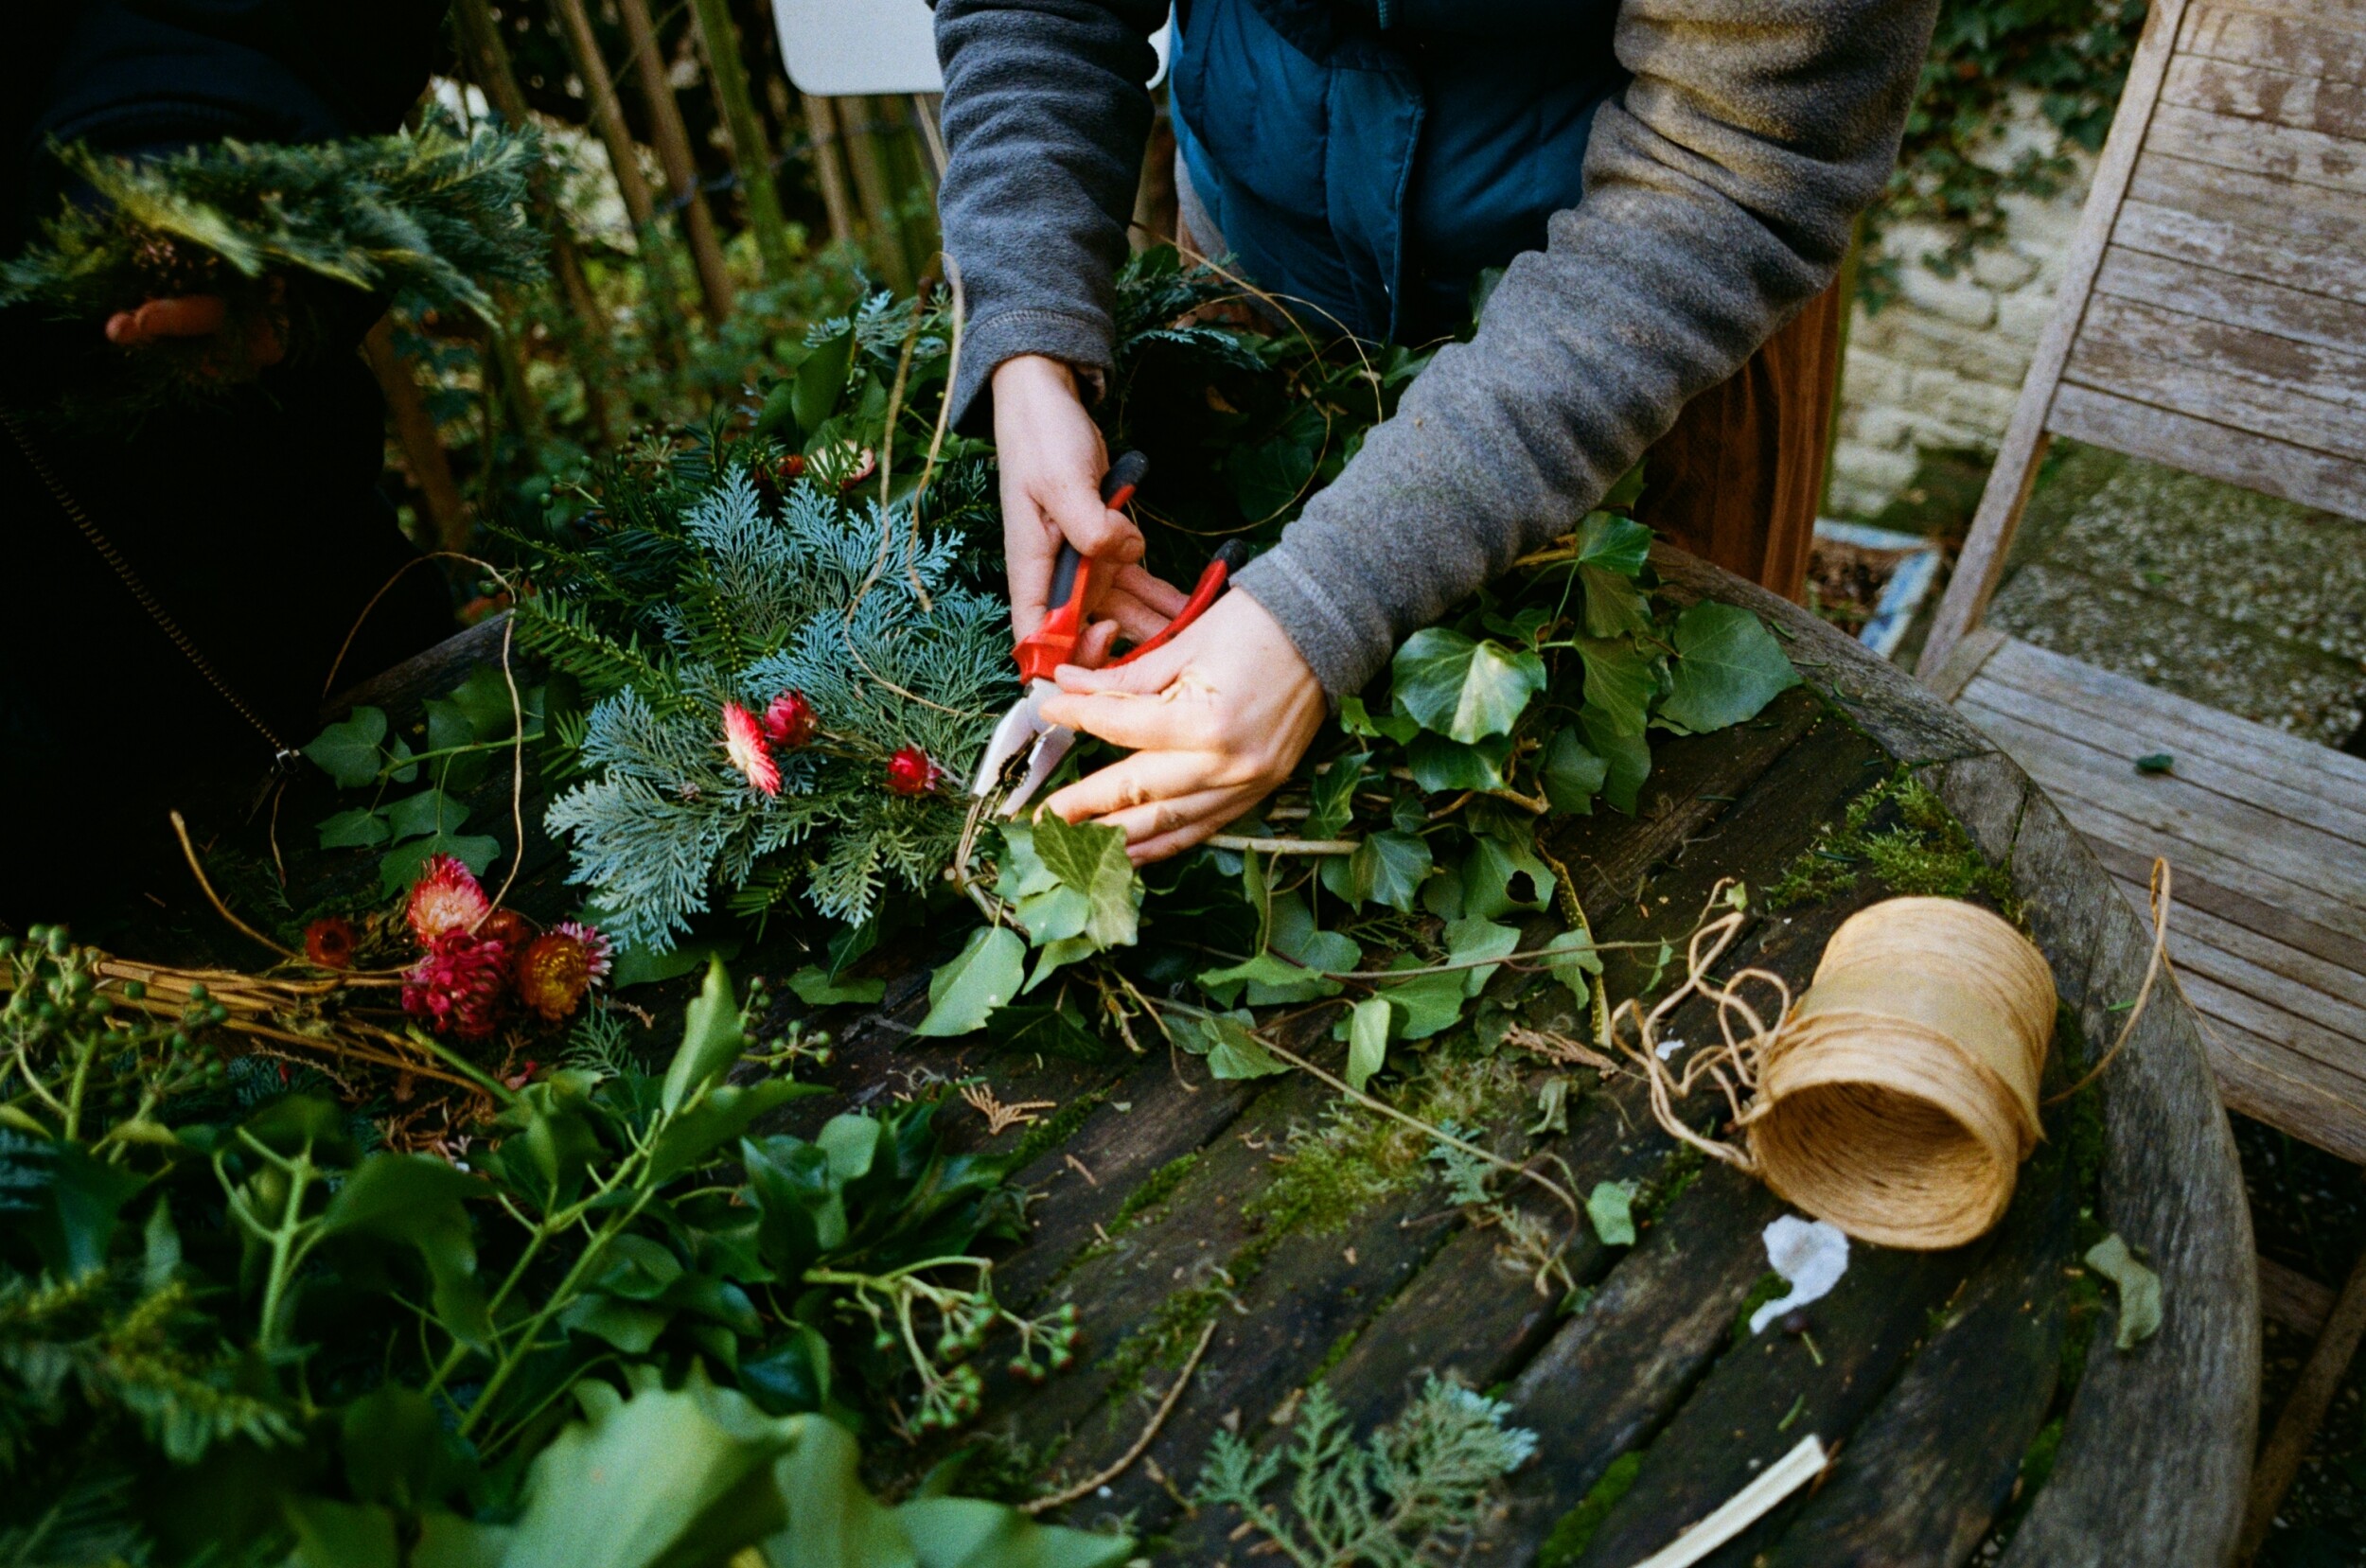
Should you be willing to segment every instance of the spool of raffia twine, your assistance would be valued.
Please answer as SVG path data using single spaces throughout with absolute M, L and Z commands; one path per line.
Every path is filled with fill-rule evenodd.
M 1974 1241 L 2001 1220 L 2012 1200 L 2020 1166 L 2041 1139 L 2039 1087 L 2057 1013 L 2057 991 L 2045 959 L 2028 939 L 1994 912 L 1955 899 L 1901 896 L 1853 914 L 1829 940 L 1808 990 L 1794 1000 L 1778 976 L 1751 968 L 1717 985 L 1704 977 L 1740 929 L 1739 909 L 1705 922 L 1690 943 L 1687 981 L 1648 1012 L 1631 1000 L 1614 1019 L 1614 1038 L 1651 1078 L 1654 1114 L 1671 1135 L 1757 1176 L 1787 1202 L 1866 1242 L 1925 1251 Z M 1679 1069 L 1660 1061 L 1657 1027 L 1680 1001 L 1695 994 L 1716 1005 L 1723 1043 L 1695 1048 Z M 1702 1136 L 1674 1115 L 1673 1102 L 1704 1079 L 1717 1084 L 1732 1107 L 1742 1147 Z M 2126 1043 L 2164 963 L 2168 866 L 2156 862 L 2153 885 L 2155 945 L 2143 988 L 2113 1046 L 2062 1099 L 2094 1080 Z M 1781 1002 L 1769 1017 L 1745 1000 L 1748 986 L 1772 991 Z

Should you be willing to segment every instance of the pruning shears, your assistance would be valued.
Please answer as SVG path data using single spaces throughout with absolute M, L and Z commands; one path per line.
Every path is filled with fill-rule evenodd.
M 998 723 L 981 759 L 971 791 L 976 798 L 989 796 L 1013 760 L 1025 749 L 1029 756 L 1023 776 L 1002 802 L 1000 815 L 1016 816 L 1065 759 L 1076 742 L 1075 731 L 1042 717 L 1041 704 L 1059 694 L 1052 675 L 1061 664 L 1071 661 L 1075 645 L 1086 630 L 1086 609 L 1100 565 L 1063 541 L 1055 563 L 1051 594 L 1053 608 L 1037 628 L 1015 646 L 1014 657 L 1027 691 Z M 1120 667 L 1158 648 L 1193 623 L 1225 592 L 1231 576 L 1247 560 L 1247 548 L 1238 539 L 1225 541 L 1203 571 L 1186 603 L 1161 630 L 1109 664 Z M 1125 507 L 1149 467 L 1139 451 L 1127 451 L 1112 463 L 1101 485 L 1101 500 L 1112 510 Z

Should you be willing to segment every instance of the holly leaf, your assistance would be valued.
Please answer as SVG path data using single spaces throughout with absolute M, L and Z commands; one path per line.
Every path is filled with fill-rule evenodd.
M 381 709 L 365 705 L 355 708 L 347 720 L 328 726 L 302 750 L 342 788 L 361 787 L 375 781 L 381 764 L 380 747 L 387 733 L 387 716 Z
M 1546 749 L 1539 771 L 1539 782 L 1546 800 L 1556 812 L 1591 815 L 1592 798 L 1603 789 L 1609 773 L 1609 761 L 1586 747 L 1576 727 L 1561 730 Z
M 469 810 L 439 788 L 433 788 L 390 803 L 383 810 L 392 841 L 398 843 L 413 837 L 452 835 L 466 820 Z
M 1606 1246 L 1631 1246 L 1638 1240 L 1632 1210 L 1633 1190 L 1629 1184 L 1602 1181 L 1595 1186 L 1586 1202 L 1587 1213 L 1598 1239 Z
M 390 837 L 387 820 L 376 811 L 353 809 L 337 813 L 322 820 L 317 827 L 320 848 L 371 848 L 386 842 Z
M 1398 650 L 1393 661 L 1393 690 L 1397 703 L 1426 729 L 1467 745 L 1486 737 L 1508 733 L 1532 696 L 1546 684 L 1544 661 L 1531 651 L 1509 649 L 1492 640 L 1475 641 L 1452 628 L 1434 626 L 1417 632 Z
M 1782 692 L 1799 683 L 1799 677 L 1777 642 L 1752 610 L 1704 600 L 1686 608 L 1676 622 L 1672 638 L 1677 651 L 1669 695 L 1660 710 L 1661 716 L 1696 733 L 1720 729 L 1752 718 Z
M 1372 1076 L 1384 1068 L 1394 1009 L 1388 997 L 1376 995 L 1357 1002 L 1351 1011 L 1349 1032 L 1349 1049 L 1343 1076 L 1348 1084 L 1360 1093 Z
M 929 985 L 930 1008 L 914 1032 L 926 1037 L 949 1037 L 969 1033 L 981 1027 L 994 1011 L 1016 996 L 1023 983 L 1027 947 L 1023 940 L 1008 927 L 991 926 L 975 932 L 959 955 L 933 974 Z
M 2115 1348 L 2125 1352 L 2156 1334 L 2163 1319 L 2163 1302 L 2159 1275 L 2137 1260 L 2124 1239 L 2115 1231 L 2086 1252 L 2084 1261 L 2114 1284 L 2121 1299 Z
M 1064 886 L 1089 901 L 1088 915 L 1080 931 L 1062 935 L 1082 934 L 1103 950 L 1136 943 L 1143 885 L 1127 856 L 1122 829 L 1089 822 L 1072 825 L 1047 811 L 1034 823 L 1033 849 L 1042 865 Z
M 1626 639 L 1579 639 L 1579 649 L 1584 671 L 1584 712 L 1594 719 L 1589 731 L 1598 725 L 1616 734 L 1641 736 L 1645 730 L 1650 702 L 1657 686 L 1651 655 Z
M 807 965 L 789 976 L 786 983 L 800 1000 L 809 1006 L 823 1006 L 852 1003 L 869 1005 L 883 1000 L 885 986 L 884 979 L 834 979 L 819 966 Z
M 1408 766 L 1418 785 L 1427 791 L 1476 790 L 1491 791 L 1506 787 L 1502 769 L 1510 758 L 1512 742 L 1509 736 L 1492 736 L 1472 745 L 1459 744 L 1447 736 L 1425 731 L 1417 734 L 1407 748 Z

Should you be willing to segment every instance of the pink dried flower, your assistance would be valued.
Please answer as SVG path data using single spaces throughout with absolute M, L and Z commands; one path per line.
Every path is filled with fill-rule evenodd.
M 502 941 L 482 939 L 462 927 L 443 931 L 430 943 L 427 954 L 406 972 L 400 996 L 405 1012 L 426 1023 L 432 1031 L 465 1041 L 482 1041 L 493 1032 L 505 1000 L 509 978 L 509 954 Z
M 605 981 L 612 968 L 612 943 L 603 931 L 586 923 L 568 921 L 558 923 L 554 928 L 556 932 L 573 938 L 582 945 L 586 955 L 591 981 L 595 987 Z
M 438 937 L 454 930 L 472 931 L 490 911 L 490 903 L 479 881 L 465 864 L 449 854 L 429 855 L 414 887 L 408 906 L 408 919 L 415 936 L 422 946 L 432 946 Z
M 811 742 L 818 728 L 818 714 L 810 701 L 802 691 L 789 690 L 775 697 L 763 714 L 763 731 L 771 744 L 784 749 L 801 749 Z
M 731 762 L 756 790 L 768 797 L 777 796 L 783 784 L 778 765 L 769 753 L 758 720 L 748 709 L 734 701 L 726 701 L 722 708 L 724 746 Z

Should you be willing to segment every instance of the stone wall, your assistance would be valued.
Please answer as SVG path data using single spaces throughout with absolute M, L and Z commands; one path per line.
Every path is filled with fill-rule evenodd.
M 1884 234 L 1881 253 L 1897 258 L 1897 296 L 1876 313 L 1858 306 L 1851 326 L 1828 510 L 1843 517 L 1871 517 L 1907 487 L 1923 451 L 1956 449 L 1993 451 L 2009 419 L 2036 343 L 2051 313 L 2068 248 L 2080 219 L 2092 160 L 2080 155 L 2077 174 L 2052 197 L 2007 196 L 2005 242 L 1981 251 L 1970 266 L 1944 278 L 1919 262 L 1920 255 L 1944 248 L 1947 237 L 1933 225 L 1898 223 Z M 2058 142 L 2030 96 L 2014 100 L 2004 130 L 1984 156 L 2001 168 L 2031 148 L 2049 153 Z

